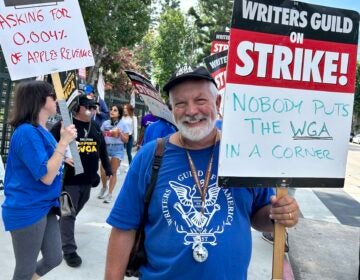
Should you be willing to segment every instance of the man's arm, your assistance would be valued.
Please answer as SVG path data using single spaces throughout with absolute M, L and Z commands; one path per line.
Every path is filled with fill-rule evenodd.
M 113 227 L 109 239 L 106 262 L 105 275 L 105 280 L 115 280 L 124 279 L 125 274 L 127 265 L 129 260 L 129 256 L 134 243 L 136 230 L 129 230 L 127 231 L 118 229 Z
M 268 232 L 272 232 L 274 228 L 273 224 L 270 218 L 269 217 L 270 213 L 271 205 L 266 205 L 258 210 L 251 218 L 251 224 L 253 228 L 259 231 Z
M 107 120 L 108 118 L 109 120 L 109 110 L 104 100 L 100 98 L 99 97 L 100 113 L 98 115 L 102 120 L 103 121 Z
M 282 224 L 287 227 L 292 227 L 296 225 L 298 221 L 299 215 L 299 207 L 296 200 L 292 196 L 286 195 L 278 199 L 273 195 L 270 200 L 271 204 L 265 206 L 259 209 L 251 218 L 251 223 L 253 228 L 260 231 L 265 231 L 269 232 L 273 231 L 273 224 L 271 220 L 275 220 L 277 223 Z

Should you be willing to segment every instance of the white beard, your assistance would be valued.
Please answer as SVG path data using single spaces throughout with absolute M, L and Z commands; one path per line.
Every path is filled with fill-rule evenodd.
M 191 117 L 185 116 L 176 122 L 177 126 L 178 129 L 181 135 L 185 138 L 192 141 L 198 141 L 204 138 L 210 134 L 213 130 L 215 126 L 215 120 L 211 120 L 210 118 L 205 116 L 201 114 Z M 202 126 L 198 127 L 188 127 L 185 123 L 187 122 L 198 121 L 202 119 L 207 121 Z

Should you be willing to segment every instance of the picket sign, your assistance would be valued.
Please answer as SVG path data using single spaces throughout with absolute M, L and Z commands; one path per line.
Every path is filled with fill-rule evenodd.
M 354 99 L 359 21 L 359 13 L 355 11 L 309 4 L 296 1 L 284 0 L 280 2 L 275 0 L 235 0 L 230 32 L 224 99 L 224 115 L 219 159 L 218 184 L 223 187 L 277 187 L 277 198 L 287 195 L 287 187 L 306 188 L 337 188 L 344 186 L 346 162 Z M 285 238 L 285 227 L 275 223 L 273 265 L 273 280 L 283 279 L 283 269 Z
M 52 73 L 51 75 L 54 87 L 58 102 L 59 107 L 63 122 L 64 127 L 66 127 L 72 124 L 68 109 L 68 107 L 66 101 L 64 97 L 63 89 L 60 78 L 59 73 Z M 69 144 L 70 151 L 73 159 L 75 175 L 77 175 L 83 173 L 84 171 L 81 160 L 77 148 L 76 139 Z
M 129 70 L 125 70 L 125 72 L 131 81 L 137 93 L 141 95 L 146 105 L 154 116 L 161 118 L 176 126 L 176 124 L 172 114 L 170 110 L 163 100 L 158 90 L 152 85 L 151 81 L 142 75 L 133 71 Z
M 49 1 L 49 0 L 11 0 L 7 1 L 0 1 L 0 8 L 2 19 L 0 22 L 0 43 L 9 72 L 12 81 L 44 75 L 51 73 L 52 78 L 60 109 L 63 120 L 64 126 L 69 126 L 71 122 L 59 74 L 60 72 L 93 66 L 94 62 L 92 51 L 90 46 L 78 1 L 70 0 Z M 70 148 L 74 162 L 75 174 L 83 173 L 83 169 L 76 145 L 75 140 L 70 144 Z
M 285 248 L 286 230 L 285 226 L 281 224 L 275 223 L 274 227 L 274 231 L 273 238 L 274 236 L 273 254 L 272 275 L 272 279 L 275 280 L 283 279 L 284 256 Z M 286 186 L 282 187 L 281 186 L 276 188 L 276 195 L 277 199 L 278 199 L 288 194 L 288 189 Z

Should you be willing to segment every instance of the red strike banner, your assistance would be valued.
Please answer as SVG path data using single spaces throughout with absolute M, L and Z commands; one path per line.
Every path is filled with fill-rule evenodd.
M 218 173 L 220 186 L 254 186 L 273 187 L 284 182 L 293 187 L 343 187 L 345 174 L 348 145 L 353 111 L 359 22 L 359 13 L 355 11 L 309 4 L 291 0 L 235 0 L 231 24 L 224 99 L 224 114 Z
M 228 49 L 229 33 L 230 32 L 216 32 L 214 35 L 214 36 L 211 43 L 211 54 L 219 53 Z
M 228 82 L 234 83 L 251 84 L 279 87 L 330 91 L 354 93 L 354 89 L 356 76 L 356 67 L 357 45 L 307 39 L 303 39 L 302 43 L 291 43 L 289 36 L 284 36 L 272 34 L 265 34 L 243 30 L 234 29 L 232 32 L 232 47 L 229 52 Z

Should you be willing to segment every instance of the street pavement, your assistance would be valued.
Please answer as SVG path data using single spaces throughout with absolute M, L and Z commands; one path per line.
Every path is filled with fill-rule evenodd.
M 334 189 L 332 194 L 334 198 L 341 198 L 341 205 L 334 205 L 340 207 L 348 207 L 350 212 L 342 216 L 342 211 L 333 211 L 334 206 L 328 205 L 324 196 L 329 192 L 318 189 L 296 189 L 295 196 L 299 202 L 303 217 L 295 228 L 289 230 L 290 253 L 285 255 L 284 266 L 284 280 L 344 280 L 356 280 L 359 263 L 360 209 L 360 168 L 356 168 L 360 161 L 360 151 L 352 153 L 348 161 L 353 160 L 351 169 L 347 169 L 345 189 Z M 60 279 L 77 280 L 81 279 L 94 280 L 103 279 L 107 244 L 111 227 L 105 221 L 113 204 L 104 204 L 102 200 L 96 199 L 100 187 L 92 189 L 90 200 L 79 214 L 76 224 L 76 238 L 78 245 L 78 253 L 83 259 L 83 264 L 78 268 L 68 267 L 64 262 L 41 279 L 54 280 Z M 272 245 L 263 240 L 259 232 L 253 230 L 253 252 L 248 276 L 248 280 L 266 280 L 271 279 L 272 267 Z M 2 219 L 0 220 L 0 279 L 10 279 L 15 265 L 12 248 L 10 234 L 3 231 Z M 127 162 L 125 161 L 120 168 L 116 190 L 116 195 L 120 190 L 121 184 L 126 174 Z M 0 205 L 4 198 L 0 194 Z
M 345 185 L 343 189 L 296 189 L 295 196 L 300 206 L 301 212 L 303 217 L 294 228 L 289 229 L 289 240 L 290 248 L 289 257 L 295 279 L 300 280 L 359 280 L 360 220 L 360 149 L 358 144 L 349 144 L 349 148 L 345 181 Z

